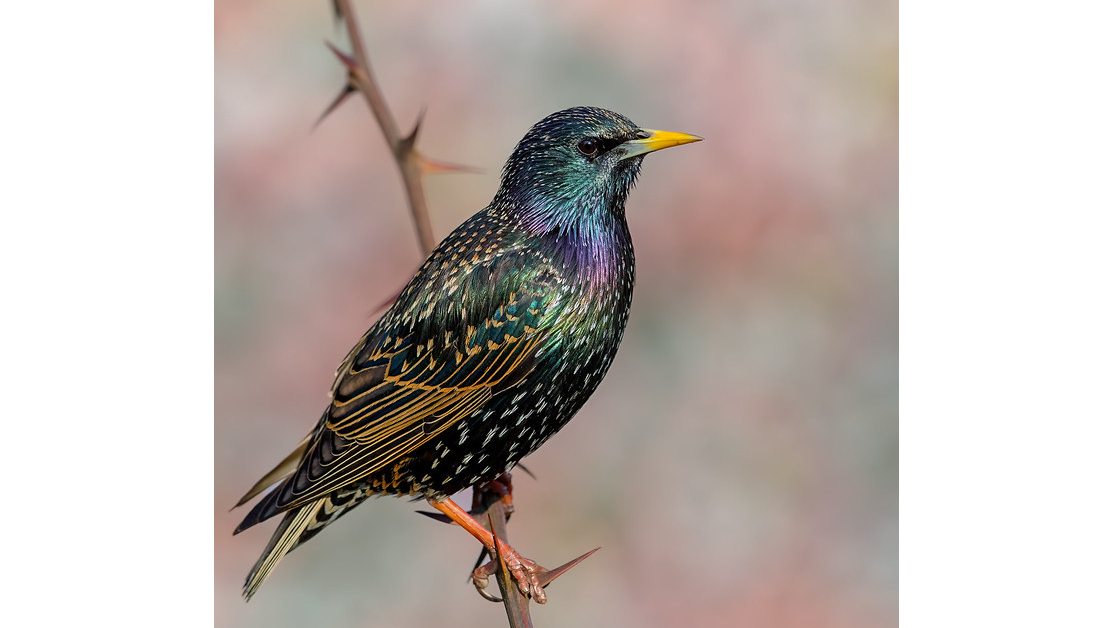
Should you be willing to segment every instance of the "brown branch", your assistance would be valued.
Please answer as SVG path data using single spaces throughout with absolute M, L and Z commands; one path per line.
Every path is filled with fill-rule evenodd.
M 349 85 L 345 89 L 354 88 L 363 94 L 383 133 L 385 140 L 392 152 L 402 177 L 417 236 L 425 257 L 433 250 L 435 245 L 421 180 L 423 160 L 414 147 L 422 120 L 420 115 L 412 132 L 406 137 L 402 136 L 386 102 L 375 81 L 365 50 L 355 15 L 349 0 L 334 0 L 334 8 L 345 23 L 353 53 L 349 59 L 334 49 L 349 71 Z
M 411 133 L 407 137 L 402 136 L 386 102 L 375 81 L 351 3 L 347 0 L 333 0 L 335 12 L 345 23 L 352 49 L 352 56 L 345 55 L 334 47 L 329 46 L 346 67 L 349 74 L 349 81 L 339 97 L 327 110 L 326 115 L 354 90 L 363 94 L 392 152 L 402 177 L 419 242 L 425 256 L 432 252 L 435 245 L 422 186 L 421 176 L 427 161 L 414 149 L 422 120 L 420 115 Z M 532 624 L 528 608 L 528 599 L 519 590 L 512 575 L 503 563 L 499 561 L 496 575 L 511 628 L 531 628 Z M 489 506 L 487 513 L 492 521 L 493 535 L 508 543 L 505 506 L 498 498 Z M 467 168 L 430 162 L 433 170 L 467 170 Z
M 511 573 L 497 556 L 493 556 L 493 560 L 497 560 L 498 568 L 495 575 L 509 622 L 510 628 L 532 628 L 532 623 L 528 607 L 529 599 L 521 593 Z M 482 516 L 481 521 L 489 520 L 494 536 L 506 542 L 508 538 L 506 525 L 507 515 L 505 503 L 497 497 Z

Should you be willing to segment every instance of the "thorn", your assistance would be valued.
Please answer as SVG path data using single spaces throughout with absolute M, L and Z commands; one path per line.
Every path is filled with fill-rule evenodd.
M 422 174 L 438 174 L 454 172 L 464 172 L 478 174 L 484 173 L 482 169 L 476 167 L 441 161 L 432 160 L 415 151 L 414 152 L 419 169 Z
M 400 148 L 403 153 L 412 151 L 418 137 L 426 112 L 426 106 L 424 105 L 420 110 L 412 130 L 409 134 L 400 140 Z
M 429 159 L 419 152 L 415 148 L 427 110 L 425 105 L 421 108 L 411 132 L 400 139 L 397 148 L 399 156 L 411 154 L 418 166 L 420 173 L 424 175 L 454 172 L 482 173 L 481 169 L 470 166 Z
M 430 512 L 426 511 L 416 510 L 415 512 L 426 516 L 437 521 L 449 524 L 453 524 L 453 520 L 447 516 L 441 513 Z
M 516 468 L 520 469 L 526 473 L 530 477 L 534 480 L 538 480 L 537 476 L 532 472 L 525 466 L 521 464 L 517 464 Z
M 342 90 L 339 94 L 327 107 L 319 117 L 311 129 L 316 129 L 324 120 L 327 116 L 337 109 L 348 97 L 357 90 L 350 82 Z
M 327 46 L 338 58 L 350 73 L 354 72 L 358 67 L 357 62 L 350 56 L 342 52 L 331 43 L 326 41 Z
M 474 571 L 480 567 L 483 563 L 488 553 L 486 548 L 482 548 L 482 549 L 474 565 L 473 570 Z
M 355 78 L 355 72 L 358 68 L 357 62 L 350 56 L 342 52 L 330 42 L 326 40 L 325 44 L 330 49 L 346 68 L 348 73 L 347 78 L 347 82 L 340 93 L 331 103 L 321 115 L 315 123 L 313 128 L 317 128 L 326 117 L 335 110 L 353 93 L 358 90 L 357 82 Z M 335 8 L 338 6 L 335 1 Z
M 339 0 L 332 0 L 331 4 L 332 4 L 335 22 L 335 26 L 340 24 L 343 20 L 343 15 L 341 6 Z
M 541 573 L 538 578 L 541 586 L 545 588 L 549 584 L 602 548 L 598 547 L 556 568 Z
M 493 523 L 491 514 L 488 514 L 488 520 L 489 526 L 492 531 L 492 535 L 493 549 L 491 553 L 495 564 L 495 568 L 494 572 L 499 579 L 501 573 L 507 572 L 507 567 L 499 550 L 499 545 L 501 541 L 495 533 L 495 527 Z M 514 582 L 514 576 L 508 572 L 508 574 Z

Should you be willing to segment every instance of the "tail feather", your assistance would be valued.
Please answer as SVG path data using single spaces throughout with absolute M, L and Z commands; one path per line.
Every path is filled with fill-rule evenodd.
M 302 440 L 290 454 L 263 477 L 237 502 L 233 509 L 246 503 L 269 487 L 292 476 L 296 470 L 312 439 L 313 431 Z
M 322 499 L 287 513 L 275 532 L 261 556 L 252 569 L 245 582 L 243 592 L 244 597 L 249 600 L 278 563 L 280 559 L 300 543 L 308 527 L 315 519 L 326 499 Z

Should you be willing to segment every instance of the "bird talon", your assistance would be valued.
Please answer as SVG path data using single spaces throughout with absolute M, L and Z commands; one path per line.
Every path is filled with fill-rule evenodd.
M 520 593 L 540 604 L 546 604 L 546 596 L 538 576 L 539 571 L 545 572 L 546 570 L 528 559 L 519 558 L 519 562 L 509 560 L 508 569 Z M 493 595 L 487 591 L 490 578 L 496 571 L 496 561 L 490 561 L 475 570 L 472 574 L 471 579 L 479 594 L 487 600 L 495 602 L 503 602 L 503 598 Z
M 479 594 L 484 598 L 490 601 L 498 603 L 503 602 L 503 598 L 498 596 L 493 595 L 487 591 L 490 576 L 495 572 L 495 563 L 489 562 L 482 566 L 475 569 L 471 576 L 472 581 Z

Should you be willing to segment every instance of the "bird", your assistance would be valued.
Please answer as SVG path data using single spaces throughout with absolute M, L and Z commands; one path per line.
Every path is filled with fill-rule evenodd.
M 337 369 L 326 410 L 297 447 L 238 501 L 237 507 L 264 493 L 235 529 L 234 535 L 283 513 L 284 517 L 244 582 L 243 597 L 250 599 L 284 556 L 373 495 L 422 497 L 476 538 L 509 567 L 520 591 L 541 604 L 546 599 L 538 578 L 540 567 L 494 536 L 449 497 L 460 490 L 499 478 L 563 427 L 595 391 L 614 360 L 628 320 L 635 280 L 635 254 L 624 210 L 647 153 L 702 140 L 700 136 L 641 128 L 623 115 L 602 108 L 579 106 L 552 113 L 531 127 L 515 147 L 503 168 L 499 188 L 490 204 L 453 230 L 432 252 L 382 317 L 362 336 Z

